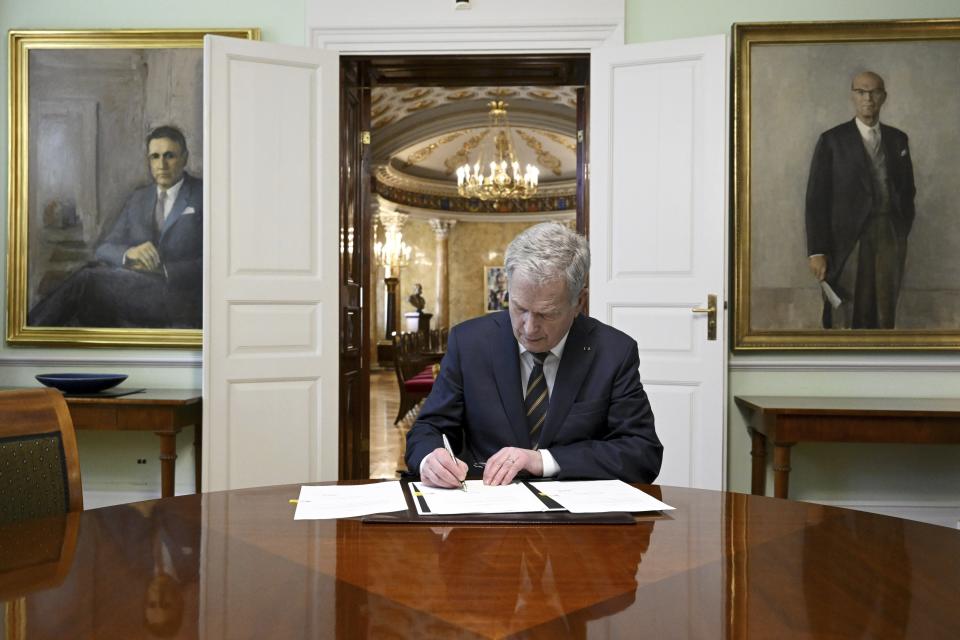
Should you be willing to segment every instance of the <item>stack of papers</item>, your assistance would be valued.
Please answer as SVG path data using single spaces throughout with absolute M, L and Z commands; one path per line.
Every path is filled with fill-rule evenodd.
M 408 508 L 399 482 L 388 482 L 354 485 L 302 486 L 294 518 L 296 520 L 345 518 L 385 512 L 401 511 Z
M 467 490 L 431 488 L 418 483 L 408 483 L 419 515 L 489 514 L 558 511 L 567 511 L 571 513 L 640 512 L 674 509 L 674 508 L 619 480 L 579 481 L 520 482 L 501 486 L 486 486 L 479 479 L 466 482 Z
M 408 485 L 418 515 L 492 514 L 566 511 L 574 513 L 639 512 L 671 510 L 670 506 L 620 480 L 519 482 L 501 486 L 487 486 L 480 480 L 468 480 L 466 490 L 433 488 L 412 481 Z M 294 520 L 343 518 L 406 510 L 407 506 L 400 483 L 395 481 L 357 485 L 302 486 Z

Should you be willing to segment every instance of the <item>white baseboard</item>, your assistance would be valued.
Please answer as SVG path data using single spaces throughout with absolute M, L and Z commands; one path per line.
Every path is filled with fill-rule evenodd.
M 840 507 L 884 515 L 892 516 L 956 529 L 960 529 L 960 504 L 948 504 L 932 502 L 928 503 L 921 502 L 897 503 L 865 501 L 855 502 L 832 500 L 813 500 L 809 502 L 831 506 Z

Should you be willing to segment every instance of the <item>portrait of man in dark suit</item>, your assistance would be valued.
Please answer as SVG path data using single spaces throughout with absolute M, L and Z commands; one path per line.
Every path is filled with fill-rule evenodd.
M 203 181 L 185 172 L 189 153 L 184 135 L 178 128 L 167 125 L 152 130 L 146 138 L 146 158 L 154 183 L 136 190 L 127 200 L 119 216 L 97 247 L 95 254 L 96 262 L 80 268 L 30 310 L 27 321 L 34 326 L 131 327 L 138 328 L 200 328 L 202 308 Z
M 652 482 L 660 471 L 663 449 L 655 430 L 653 413 L 640 379 L 638 345 L 629 335 L 581 313 L 586 302 L 585 282 L 591 265 L 587 239 L 557 223 L 542 223 L 526 229 L 509 244 L 504 258 L 509 296 L 508 309 L 474 318 L 452 328 L 438 378 L 407 437 L 406 464 L 429 486 L 455 487 L 469 474 L 482 476 L 485 484 L 510 484 L 518 474 L 566 479 L 619 479 L 630 482 Z M 450 439 L 456 460 L 443 448 L 443 435 Z
M 887 96 L 883 78 L 871 70 L 854 75 L 851 85 L 851 98 L 855 112 L 854 118 L 823 133 L 816 144 L 810 168 L 805 201 L 805 218 L 809 269 L 823 289 L 822 327 L 826 329 L 893 329 L 896 325 L 896 315 L 907 250 L 907 241 L 915 216 L 914 200 L 916 191 L 907 134 L 899 129 L 880 122 L 880 113 Z

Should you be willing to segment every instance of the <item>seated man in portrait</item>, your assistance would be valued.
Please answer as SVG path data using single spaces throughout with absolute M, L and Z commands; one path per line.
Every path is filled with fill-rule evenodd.
M 592 479 L 615 478 L 630 482 L 652 482 L 659 473 L 663 449 L 655 431 L 653 413 L 640 380 L 638 346 L 628 335 L 580 313 L 586 300 L 585 282 L 591 266 L 587 239 L 556 223 L 543 223 L 525 230 L 510 243 L 505 258 L 509 303 L 508 310 L 471 319 L 451 329 L 439 376 L 407 438 L 406 463 L 429 486 L 456 487 L 467 474 L 482 469 L 485 484 L 508 484 L 521 472 L 531 476 Z M 458 457 L 455 461 L 443 447 L 442 435 L 447 435 Z
M 184 172 L 189 154 L 182 131 L 172 126 L 160 126 L 146 137 L 147 160 L 155 184 L 138 189 L 130 196 L 118 218 L 96 250 L 97 263 L 83 267 L 32 308 L 28 316 L 28 325 L 35 326 L 129 327 L 146 328 L 200 328 L 202 308 L 202 225 L 203 181 Z

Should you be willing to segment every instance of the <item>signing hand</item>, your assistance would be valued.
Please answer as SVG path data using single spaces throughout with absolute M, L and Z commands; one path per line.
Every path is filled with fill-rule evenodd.
M 502 485 L 511 483 L 517 474 L 521 471 L 525 471 L 534 476 L 543 476 L 543 470 L 542 455 L 537 451 L 512 447 L 504 447 L 486 461 L 483 477 L 484 485 Z
M 468 468 L 466 463 L 458 459 L 454 461 L 446 450 L 440 447 L 428 454 L 421 466 L 420 475 L 421 481 L 428 486 L 442 488 L 460 488 L 460 484 L 466 477 Z
M 825 255 L 814 255 L 809 257 L 809 268 L 818 281 L 822 281 L 824 280 L 827 268 L 827 261 Z
M 130 268 L 135 270 L 156 272 L 161 270 L 161 261 L 160 256 L 156 248 L 152 242 L 148 241 L 130 248 L 124 253 L 124 264 Z

